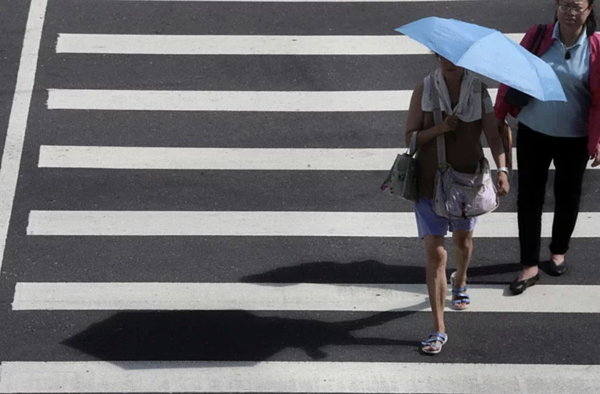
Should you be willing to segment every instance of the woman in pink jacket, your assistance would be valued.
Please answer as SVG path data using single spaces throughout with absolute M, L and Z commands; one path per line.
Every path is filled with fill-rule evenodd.
M 556 20 L 554 24 L 531 27 L 520 44 L 532 50 L 553 68 L 559 78 L 568 102 L 543 102 L 532 98 L 521 108 L 509 105 L 507 95 L 509 89 L 501 84 L 495 106 L 495 114 L 499 122 L 499 130 L 505 130 L 505 117 L 509 113 L 519 121 L 517 140 L 518 178 L 518 218 L 520 249 L 520 260 L 523 270 L 509 288 L 514 295 L 520 294 L 539 280 L 539 264 L 542 211 L 545 197 L 545 190 L 550 164 L 553 160 L 555 167 L 555 208 L 552 232 L 550 271 L 554 275 L 563 275 L 567 269 L 565 257 L 578 215 L 584 173 L 589 159 L 593 159 L 593 166 L 600 165 L 600 36 L 595 32 L 594 0 L 557 0 L 556 5 Z

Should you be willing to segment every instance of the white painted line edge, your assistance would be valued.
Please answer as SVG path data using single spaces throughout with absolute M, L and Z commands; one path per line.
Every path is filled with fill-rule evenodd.
M 35 79 L 37 67 L 38 55 L 48 0 L 31 0 L 24 37 L 17 77 L 4 148 L 0 165 L 0 273 L 2 266 L 7 237 L 13 206 L 17 182 L 20 170 L 20 165 Z
M 236 310 L 259 311 L 358 311 L 363 312 L 408 311 L 425 312 L 430 310 L 426 286 L 422 284 L 323 284 L 301 283 L 92 283 L 85 282 L 69 283 L 29 283 L 19 282 L 16 287 L 12 310 Z M 465 312 L 540 313 L 600 313 L 600 286 L 564 285 L 538 285 L 527 291 L 527 297 L 508 297 L 506 285 L 470 285 L 469 294 L 477 301 Z M 455 312 L 449 306 L 450 296 L 445 310 Z
M 0 393 L 168 393 L 226 393 L 236 392 L 243 393 L 259 392 L 288 393 L 392 393 L 396 394 L 417 393 L 463 393 L 467 394 L 500 393 L 552 394 L 559 393 L 594 393 L 600 385 L 600 365 L 501 364 L 358 362 L 178 362 L 171 361 L 141 362 L 110 362 L 88 361 L 84 362 L 2 362 L 0 385 Z
M 238 212 L 224 211 L 30 211 L 27 234 L 33 236 L 278 236 L 301 237 L 402 237 L 413 238 L 417 236 L 417 228 L 413 212 L 361 212 L 243 211 Z M 514 238 L 518 233 L 517 214 L 494 212 L 479 218 L 474 234 L 478 238 Z M 600 238 L 600 212 L 580 212 L 573 238 Z M 553 213 L 547 212 L 542 214 L 542 237 L 551 237 Z
M 70 110 L 120 110 L 143 111 L 231 111 L 288 112 L 359 112 L 408 111 L 413 90 L 353 91 L 190 91 L 149 90 L 49 89 L 47 107 L 51 110 L 65 109 Z M 495 100 L 497 89 L 488 89 L 491 97 Z

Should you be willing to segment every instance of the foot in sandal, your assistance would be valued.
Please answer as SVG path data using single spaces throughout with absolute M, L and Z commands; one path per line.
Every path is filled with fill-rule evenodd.
M 431 334 L 427 340 L 422 343 L 422 351 L 427 354 L 431 354 L 432 355 L 440 353 L 444 344 L 447 343 L 448 335 L 440 332 L 436 332 Z
M 452 305 L 453 309 L 458 310 L 463 310 L 467 309 L 470 305 L 470 296 L 466 292 L 469 287 L 465 285 L 465 287 L 455 287 L 456 279 L 456 271 L 451 276 L 451 281 L 450 279 L 452 290 Z

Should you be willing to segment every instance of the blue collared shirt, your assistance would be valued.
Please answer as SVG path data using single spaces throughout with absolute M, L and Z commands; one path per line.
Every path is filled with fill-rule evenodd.
M 518 116 L 518 120 L 530 128 L 541 133 L 558 137 L 585 137 L 588 133 L 588 116 L 592 98 L 589 86 L 589 75 L 590 49 L 589 40 L 585 28 L 577 42 L 573 46 L 566 48 L 560 39 L 558 22 L 556 22 L 553 35 L 555 40 L 551 46 L 540 58 L 552 67 L 561 83 L 568 102 L 561 102 L 553 101 L 545 102 L 532 98 L 527 106 L 522 109 Z M 570 52 L 570 59 L 565 59 L 566 52 Z

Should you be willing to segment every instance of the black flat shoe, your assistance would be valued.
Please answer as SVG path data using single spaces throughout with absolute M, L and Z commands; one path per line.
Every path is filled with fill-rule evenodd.
M 548 270 L 550 275 L 555 276 L 560 276 L 567 272 L 567 265 L 566 258 L 560 265 L 556 265 L 551 259 L 549 262 L 549 266 Z
M 539 271 L 538 274 L 528 279 L 519 281 L 518 278 L 514 281 L 510 285 L 509 289 L 513 295 L 518 295 L 524 292 L 527 288 L 533 286 L 539 281 L 540 277 Z

